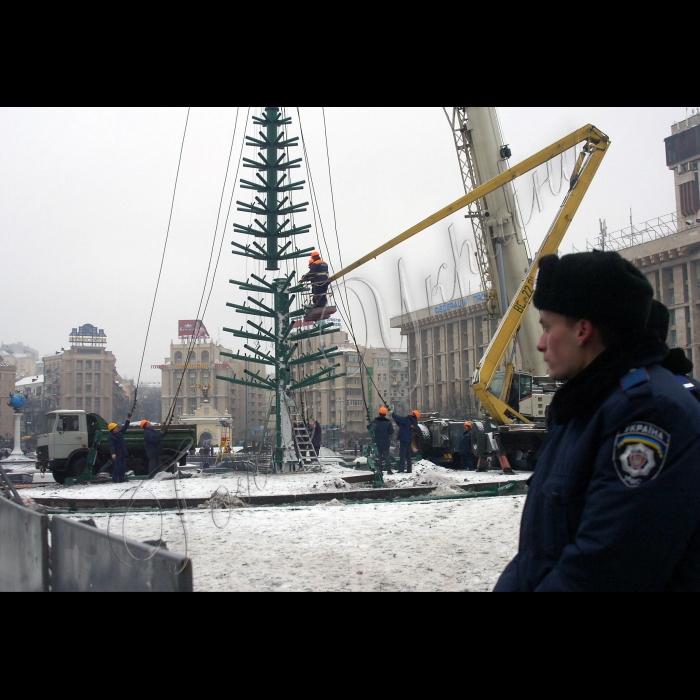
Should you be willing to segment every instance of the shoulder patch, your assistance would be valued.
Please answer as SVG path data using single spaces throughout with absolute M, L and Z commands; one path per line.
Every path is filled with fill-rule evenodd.
M 632 370 L 621 378 L 620 385 L 623 391 L 627 391 L 636 386 L 646 383 L 650 379 L 650 375 L 645 367 L 643 367 Z
M 647 422 L 636 422 L 629 425 L 617 433 L 614 443 L 613 462 L 618 476 L 625 485 L 632 488 L 654 479 L 662 470 L 665 462 L 670 442 L 670 434 L 655 425 Z

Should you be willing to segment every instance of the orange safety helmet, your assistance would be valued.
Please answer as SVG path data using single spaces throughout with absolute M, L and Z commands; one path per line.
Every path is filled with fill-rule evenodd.
M 419 411 L 415 410 L 414 409 L 411 413 L 417 418 L 415 419 L 420 419 L 420 415 L 421 415 Z
M 468 421 L 464 423 L 464 427 L 468 427 L 470 428 L 472 427 L 472 423 Z
M 140 425 L 141 428 L 143 428 L 147 425 L 149 421 L 144 419 L 144 420 L 141 421 L 139 425 Z
M 388 411 L 387 412 L 387 408 L 383 407 L 380 407 L 379 412 L 380 415 L 386 415 Z
M 311 254 L 311 259 L 318 258 L 316 257 L 320 258 L 321 257 L 319 252 L 317 251 L 313 251 Z

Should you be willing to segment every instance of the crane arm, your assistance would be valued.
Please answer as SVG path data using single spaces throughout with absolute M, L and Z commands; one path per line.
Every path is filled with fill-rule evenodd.
M 557 252 L 559 246 L 572 221 L 575 214 L 610 144 L 609 138 L 595 127 L 589 126 L 585 137 L 581 139 L 587 141 L 578 159 L 570 180 L 570 189 L 524 280 L 518 290 L 475 371 L 472 380 L 472 388 L 492 419 L 501 424 L 512 423 L 512 419 L 516 418 L 526 423 L 530 422 L 504 402 L 507 397 L 506 382 L 499 398 L 491 393 L 489 388 L 510 344 L 514 339 L 534 293 L 536 273 L 542 256 Z M 512 376 L 507 367 L 507 376 Z
M 536 168 L 551 159 L 584 141 L 599 142 L 609 143 L 608 137 L 593 126 L 589 124 L 533 155 L 480 186 L 470 192 L 389 241 L 338 272 L 329 279 L 329 283 L 336 281 L 378 256 L 436 223 L 459 211 L 520 176 Z

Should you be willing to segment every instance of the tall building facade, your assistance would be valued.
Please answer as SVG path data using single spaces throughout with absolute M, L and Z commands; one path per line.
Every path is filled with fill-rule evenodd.
M 232 350 L 212 341 L 203 326 L 197 326 L 197 338 L 193 341 L 190 322 L 179 321 L 178 342 L 171 343 L 170 352 L 162 364 L 151 366 L 161 370 L 162 414 L 164 421 L 175 401 L 175 420 L 187 420 L 187 416 L 194 416 L 202 406 L 206 397 L 209 406 L 218 414 L 229 416 L 232 424 L 231 433 L 234 440 L 248 440 L 256 435 L 261 434 L 269 413 L 272 399 L 272 392 L 234 384 L 217 378 L 217 376 L 232 377 L 244 377 L 245 369 L 255 373 L 262 366 L 223 356 L 221 352 L 233 354 Z
M 424 413 L 436 411 L 442 415 L 457 418 L 476 417 L 479 403 L 471 390 L 471 375 L 486 349 L 498 325 L 500 319 L 489 314 L 484 294 L 480 292 L 463 298 L 418 310 L 414 313 L 401 315 L 391 319 L 391 327 L 400 329 L 402 335 L 407 336 L 408 394 L 411 405 Z M 520 359 L 517 352 L 516 366 Z
M 15 380 L 17 369 L 15 365 L 8 362 L 3 358 L 0 358 L 0 445 L 4 446 L 13 439 L 14 431 L 14 411 L 8 404 L 8 397 L 15 393 Z
M 0 359 L 7 364 L 11 364 L 16 366 L 16 377 L 18 380 L 28 376 L 36 375 L 37 371 L 37 363 L 39 356 L 39 352 L 21 342 L 19 343 L 0 344 Z
M 700 224 L 700 184 L 699 180 L 700 160 L 700 113 L 696 113 L 690 117 L 672 126 L 672 135 L 665 139 L 666 159 L 666 165 L 673 171 L 676 200 L 676 207 L 680 230 Z
M 43 358 L 44 368 L 44 382 L 43 401 L 46 411 L 58 409 L 79 409 L 99 414 L 109 421 L 122 422 L 131 406 L 134 388 L 132 383 L 120 377 L 116 368 L 116 359 L 113 353 L 106 349 L 107 338 L 103 330 L 89 324 L 72 329 L 69 339 L 70 347 Z

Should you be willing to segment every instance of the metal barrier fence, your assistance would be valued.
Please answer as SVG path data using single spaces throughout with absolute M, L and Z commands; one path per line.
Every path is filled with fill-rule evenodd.
M 191 559 L 164 549 L 127 539 L 92 526 L 58 516 L 49 517 L 0 497 L 0 591 L 109 592 L 191 592 L 193 588 L 193 573 Z M 51 547 L 48 540 L 49 530 L 51 534 Z
M 0 496 L 0 591 L 16 591 L 37 592 L 49 590 L 49 563 L 48 536 L 49 518 Z

